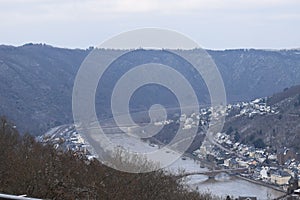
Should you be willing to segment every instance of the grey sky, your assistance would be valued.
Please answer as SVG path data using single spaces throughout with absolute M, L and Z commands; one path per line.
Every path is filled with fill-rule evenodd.
M 106 1 L 100 0 L 0 0 L 0 44 L 22 45 L 29 42 L 50 44 L 55 46 L 75 48 L 86 48 L 90 46 L 96 46 L 106 39 L 118 33 L 133 29 L 145 27 L 155 27 L 166 28 L 178 31 L 189 36 L 205 48 L 213 49 L 238 48 L 300 48 L 300 0 L 187 0 L 183 1 L 177 0 L 110 0 Z

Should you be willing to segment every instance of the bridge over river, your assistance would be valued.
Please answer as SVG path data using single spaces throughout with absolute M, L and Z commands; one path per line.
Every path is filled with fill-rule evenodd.
M 230 175 L 238 173 L 240 173 L 244 172 L 248 170 L 247 168 L 238 168 L 234 169 L 224 169 L 216 170 L 201 172 L 189 172 L 181 174 L 176 176 L 176 179 L 180 179 L 188 176 L 197 175 L 204 175 L 209 177 L 210 178 L 215 178 L 218 174 L 223 173 L 229 174 Z

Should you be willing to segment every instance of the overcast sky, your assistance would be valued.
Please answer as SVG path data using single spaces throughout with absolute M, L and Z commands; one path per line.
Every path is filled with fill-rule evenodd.
M 142 27 L 155 27 L 166 28 L 178 31 L 191 37 L 202 47 L 212 49 L 245 48 L 262 48 L 266 49 L 295 48 L 300 48 L 300 0 L 294 0 L 106 0 L 0 0 L 0 44 L 19 45 L 30 42 L 37 43 L 46 43 L 54 46 L 74 48 L 85 48 L 98 45 L 103 41 L 118 33 Z

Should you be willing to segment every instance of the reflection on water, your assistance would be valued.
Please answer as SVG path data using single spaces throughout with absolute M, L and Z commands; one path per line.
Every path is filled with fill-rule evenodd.
M 238 178 L 233 176 L 231 176 L 226 173 L 219 173 L 213 178 L 209 178 L 208 176 L 199 174 L 197 175 L 191 175 L 184 178 L 184 182 L 185 182 L 190 186 L 195 189 L 197 189 L 201 192 L 205 192 L 209 191 L 213 194 L 224 197 L 228 195 L 236 197 L 241 196 L 255 196 L 259 199 L 265 200 L 269 199 L 273 199 L 283 195 L 282 193 L 270 188 L 256 184 Z M 188 158 L 185 160 L 179 159 L 169 167 L 169 170 L 174 172 L 180 168 L 183 169 L 186 173 L 195 172 L 205 172 L 209 170 L 206 168 L 201 168 L 199 162 Z
M 259 199 L 273 199 L 282 195 L 283 193 L 280 192 L 267 187 L 256 184 L 234 177 L 232 177 L 225 173 L 221 173 L 214 178 L 209 178 L 204 175 L 195 175 L 187 177 L 187 182 L 192 188 L 197 189 L 201 192 L 210 192 L 213 194 L 224 197 L 228 195 L 233 195 L 234 197 L 243 196 L 255 196 Z
M 208 180 L 208 177 L 204 175 L 192 175 L 185 177 L 185 182 L 189 185 L 198 185 L 200 183 L 204 182 Z
M 232 178 L 226 173 L 219 173 L 221 174 L 217 174 L 215 177 L 215 180 L 220 181 L 228 181 Z

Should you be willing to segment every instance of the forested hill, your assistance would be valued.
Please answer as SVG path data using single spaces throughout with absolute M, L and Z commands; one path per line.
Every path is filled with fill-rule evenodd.
M 9 119 L 14 121 L 21 132 L 27 131 L 33 134 L 40 134 L 44 132 L 48 129 L 57 125 L 72 122 L 71 103 L 73 82 L 80 64 L 91 50 L 68 49 L 56 48 L 48 45 L 34 44 L 28 44 L 20 47 L 6 46 L 4 45 L 0 46 L 0 115 L 6 115 Z M 240 50 L 208 51 L 217 65 L 222 75 L 225 85 L 229 102 L 245 100 L 249 100 L 258 97 L 268 96 L 283 89 L 300 83 L 300 50 L 286 50 L 274 51 L 249 49 L 251 50 Z M 174 102 L 165 102 L 166 96 L 158 95 L 162 91 L 156 88 L 151 92 L 141 92 L 140 96 L 147 94 L 153 94 L 159 99 L 147 98 L 147 101 L 142 101 L 137 96 L 136 107 L 143 107 L 142 103 L 149 104 L 157 101 L 166 104 Z M 129 65 L 146 55 L 148 51 L 140 50 L 141 57 L 134 60 L 128 60 Z M 175 60 L 171 65 L 178 65 L 185 70 L 185 65 Z M 152 52 L 156 60 L 162 51 Z M 200 94 L 205 87 L 200 86 L 197 91 Z M 102 99 L 97 99 L 96 102 L 101 105 Z M 191 54 L 197 53 L 197 50 L 191 50 Z M 191 81 L 197 81 L 194 77 L 190 77 Z M 108 53 L 113 50 L 102 50 Z M 105 109 L 100 112 L 105 115 Z M 121 73 L 117 70 L 114 74 Z

